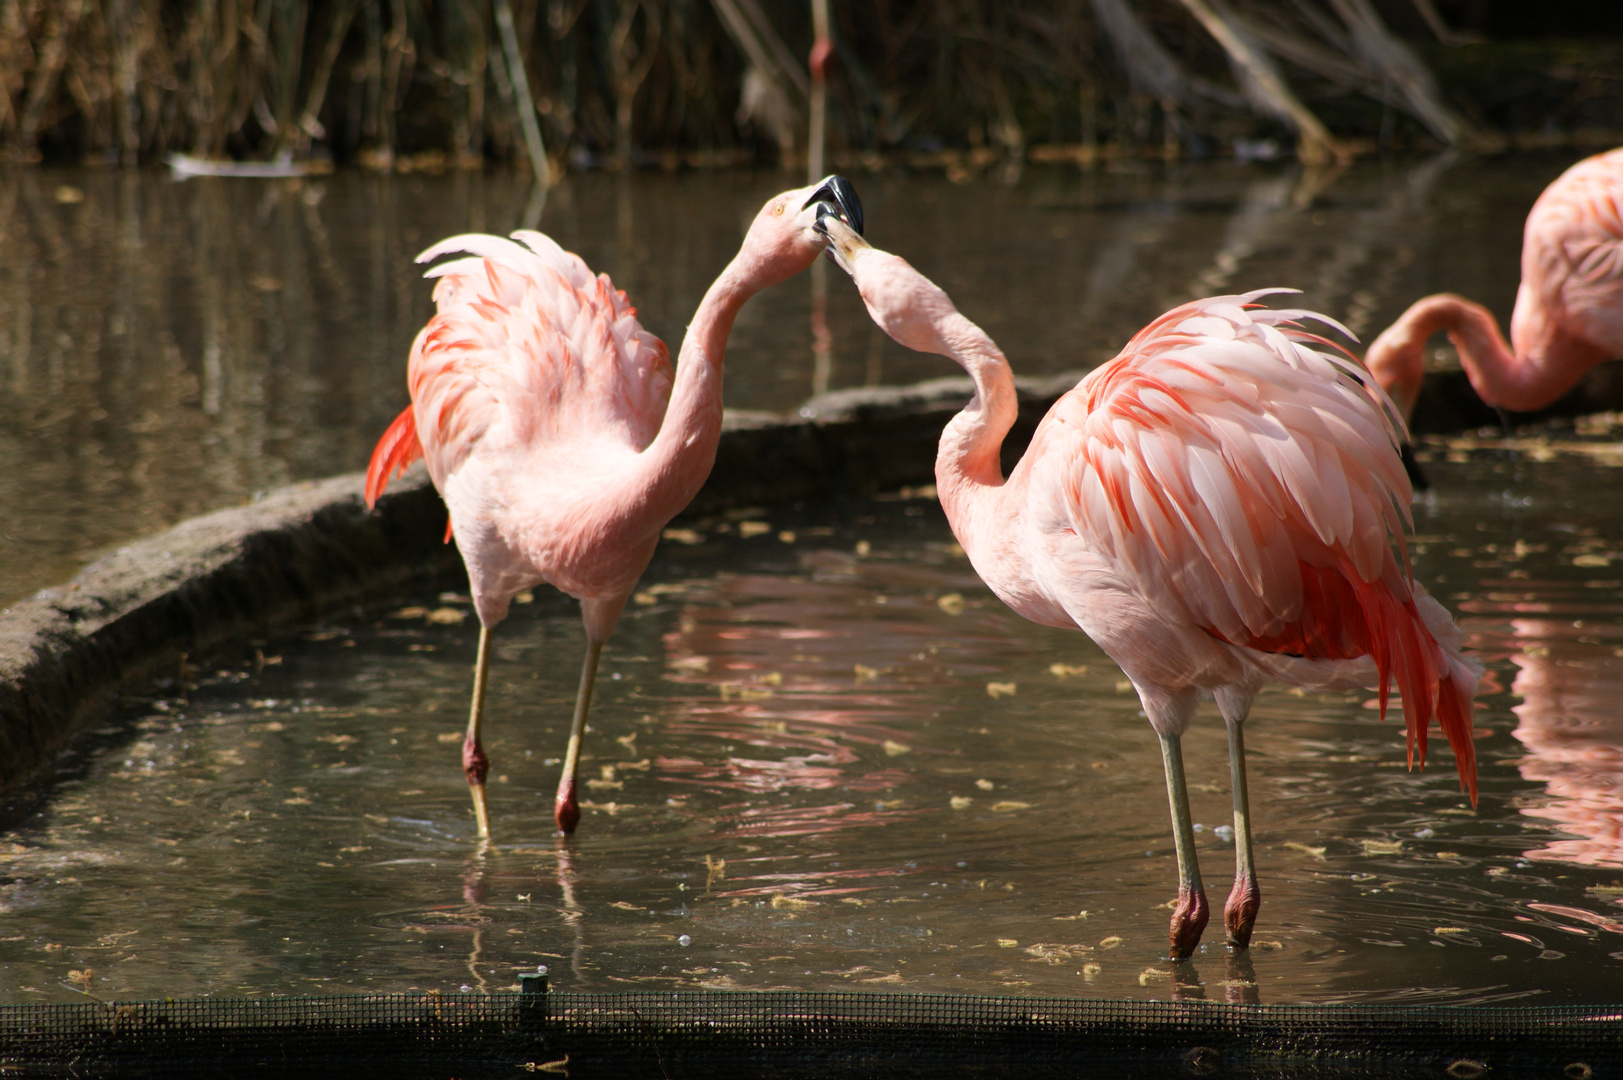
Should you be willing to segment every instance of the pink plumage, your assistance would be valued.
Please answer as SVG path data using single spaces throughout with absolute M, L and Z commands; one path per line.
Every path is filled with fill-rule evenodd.
M 1454 671 L 1456 655 L 1437 643 L 1419 609 L 1447 618 L 1407 574 L 1408 482 L 1393 448 L 1399 429 L 1357 367 L 1299 325 L 1303 319 L 1327 320 L 1308 311 L 1256 309 L 1256 294 L 1199 300 L 1171 310 L 1140 332 L 1115 359 L 1091 373 L 1051 409 L 1001 495 L 1038 509 L 1039 528 L 1056 535 L 1051 552 L 1076 544 L 1075 558 L 1103 560 L 1133 593 L 1152 600 L 1171 634 L 1189 626 L 1224 644 L 1236 664 L 1288 682 L 1366 684 L 1371 662 L 1384 711 L 1391 678 L 1403 694 L 1411 760 L 1424 761 L 1428 726 L 1435 716 L 1454 747 L 1461 779 L 1476 799 L 1468 704 L 1475 674 Z M 1257 680 L 1249 670 L 1237 679 L 1222 660 L 1203 668 L 1203 643 L 1130 662 L 1162 684 L 1213 687 Z M 1065 584 L 1050 598 L 1069 611 L 1097 602 Z
M 571 833 L 579 818 L 576 783 L 580 746 L 600 653 L 669 521 L 692 499 L 712 469 L 721 430 L 721 366 L 731 325 L 748 297 L 809 267 L 828 242 L 813 226 L 820 215 L 849 215 L 860 224 L 860 208 L 847 181 L 833 176 L 818 185 L 777 195 L 758 212 L 738 254 L 710 287 L 691 322 L 674 379 L 666 346 L 640 326 L 625 294 L 543 234 L 520 230 L 509 240 L 475 233 L 448 238 L 421 253 L 418 262 L 461 254 L 428 270 L 437 311 L 413 343 L 407 371 L 412 403 L 386 430 L 372 455 L 364 493 L 371 506 L 391 479 L 421 456 L 449 511 L 448 539 L 454 534 L 465 563 L 481 631 L 464 761 L 481 838 L 490 836 L 484 786 L 489 763 L 480 738 L 491 629 L 504 618 L 515 594 L 545 582 L 580 600 L 588 645 L 554 813 L 561 832 Z
M 1247 945 L 1261 898 L 1252 863 L 1241 729 L 1255 694 L 1269 680 L 1314 689 L 1378 686 L 1383 710 L 1393 681 L 1403 696 L 1411 763 L 1424 760 L 1428 725 L 1436 719 L 1453 747 L 1462 785 L 1477 798 L 1470 704 L 1479 669 L 1459 651 L 1464 638 L 1443 608 L 1410 578 L 1404 535 L 1411 493 L 1397 449 L 1404 430 L 1391 403 L 1359 366 L 1302 325 L 1306 319 L 1337 325 L 1311 312 L 1267 309 L 1256 302 L 1269 291 L 1195 301 L 1166 312 L 1053 406 L 1007 479 L 1002 475 L 998 451 L 1017 414 L 1012 372 L 996 344 L 918 271 L 831 221 L 825 226 L 875 321 L 901 344 L 958 360 L 975 379 L 976 397 L 944 428 L 936 465 L 938 491 L 952 529 L 981 577 L 1014 610 L 1036 622 L 1086 631 L 1130 677 L 1162 745 L 1180 867 L 1180 893 L 1169 936 L 1174 957 L 1189 956 L 1205 927 L 1207 908 L 1194 851 L 1179 741 L 1203 692 L 1214 696 L 1229 731 L 1238 867 L 1226 914 L 1231 945 Z
M 408 367 L 417 439 L 431 477 L 447 502 L 454 531 L 466 552 L 475 607 L 487 627 L 501 621 L 513 594 L 545 581 L 582 600 L 606 600 L 629 592 L 649 560 L 667 516 L 628 514 L 627 498 L 648 484 L 643 455 L 660 428 L 673 383 L 667 348 L 640 325 L 624 293 L 540 233 L 519 232 L 513 241 L 487 236 L 454 236 L 424 251 L 419 262 L 462 251 L 473 255 L 433 267 L 437 312 L 414 341 Z M 690 499 L 708 472 L 709 460 L 688 458 L 676 481 Z
M 1514 411 L 1534 411 L 1553 403 L 1597 363 L 1623 355 L 1623 148 L 1581 160 L 1552 182 L 1534 203 L 1525 226 L 1519 287 L 1507 343 L 1493 314 L 1479 304 L 1446 292 L 1418 300 L 1371 344 L 1366 356 L 1369 368 L 1409 419 L 1419 394 L 1424 374 L 1424 349 L 1431 335 L 1446 331 L 1477 394 L 1487 404 Z

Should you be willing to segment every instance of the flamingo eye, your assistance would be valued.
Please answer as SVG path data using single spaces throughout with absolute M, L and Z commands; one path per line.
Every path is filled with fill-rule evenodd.
M 780 202 L 774 206 L 773 212 L 774 216 L 781 216 L 784 212 L 786 203 Z

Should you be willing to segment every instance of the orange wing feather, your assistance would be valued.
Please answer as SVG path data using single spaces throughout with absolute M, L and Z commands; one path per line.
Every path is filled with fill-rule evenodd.
M 1320 567 L 1299 561 L 1304 598 L 1301 617 L 1268 635 L 1253 634 L 1246 640 L 1233 642 L 1259 651 L 1320 659 L 1354 659 L 1368 654 L 1377 667 L 1379 706 L 1384 720 L 1390 685 L 1395 680 L 1403 700 L 1410 767 L 1425 760 L 1429 723 L 1435 718 L 1452 747 L 1459 775 L 1469 791 L 1473 806 L 1477 800 L 1477 780 L 1471 722 L 1471 686 L 1459 686 L 1453 672 L 1439 670 L 1434 640 L 1407 589 L 1392 581 L 1364 582 L 1350 565 Z M 1227 641 L 1215 628 L 1206 628 L 1214 636 Z
M 416 432 L 414 406 L 408 406 L 394 420 L 376 445 L 368 467 L 365 489 L 365 500 L 369 509 L 373 508 L 392 478 L 401 474 L 424 454 Z M 452 524 L 448 517 L 444 539 L 448 544 L 452 536 Z
M 365 500 L 368 508 L 372 509 L 392 478 L 401 474 L 412 464 L 424 455 L 417 435 L 414 407 L 409 404 L 389 426 L 379 440 L 369 462 L 365 487 Z

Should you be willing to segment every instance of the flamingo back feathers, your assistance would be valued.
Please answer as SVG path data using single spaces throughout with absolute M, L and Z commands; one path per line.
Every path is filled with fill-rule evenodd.
M 1523 287 L 1534 287 L 1540 291 L 1543 310 L 1590 341 L 1607 349 L 1623 349 L 1623 148 L 1592 156 L 1572 166 L 1547 188 L 1533 206 L 1525 225 L 1522 264 Z M 1519 355 L 1536 349 L 1536 342 L 1527 339 L 1538 322 L 1524 328 L 1513 318 L 1512 337 Z
M 1311 312 L 1259 308 L 1256 293 L 1197 301 L 1169 311 L 1136 335 L 1119 356 L 1089 375 L 1053 409 L 1033 439 L 1035 469 L 1059 470 L 1031 481 L 1056 495 L 1055 513 L 1145 594 L 1180 607 L 1190 623 L 1233 645 L 1327 661 L 1371 656 L 1378 671 L 1383 715 L 1390 680 L 1403 694 L 1411 757 L 1424 761 L 1427 725 L 1435 717 L 1454 746 L 1462 780 L 1476 796 L 1469 713 L 1476 675 L 1453 641 L 1440 642 L 1417 602 L 1422 597 L 1449 628 L 1448 615 L 1409 581 L 1405 534 L 1411 491 L 1397 451 L 1403 427 L 1389 399 L 1363 370 L 1301 326 L 1306 318 L 1337 325 Z
M 657 435 L 670 394 L 671 369 L 666 345 L 639 325 L 634 308 L 605 275 L 593 276 L 581 260 L 538 232 L 518 232 L 515 241 L 473 234 L 449 238 L 425 250 L 419 262 L 457 251 L 471 256 L 432 267 L 425 276 L 439 279 L 434 292 L 437 312 L 414 341 L 408 372 L 419 440 L 439 489 L 475 448 L 493 437 L 499 447 L 542 446 L 579 439 L 611 439 L 639 452 Z

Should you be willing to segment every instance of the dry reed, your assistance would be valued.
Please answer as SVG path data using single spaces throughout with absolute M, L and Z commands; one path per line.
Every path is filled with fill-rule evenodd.
M 509 160 L 545 168 L 542 147 L 557 161 L 681 164 L 775 158 L 804 162 L 810 96 L 806 58 L 814 30 L 806 0 L 106 0 L 0 0 L 0 153 L 14 161 L 53 159 L 134 163 L 180 152 L 203 158 L 335 160 L 402 169 Z M 1058 0 L 1028 4 L 981 0 L 833 0 L 825 123 L 832 160 L 902 150 L 921 163 L 1055 157 L 1088 161 L 1104 153 L 1186 154 L 1253 146 L 1327 157 L 1375 140 L 1491 143 L 1492 120 L 1434 77 L 1425 58 L 1482 48 L 1439 21 L 1436 5 L 1356 0 Z M 1401 7 L 1431 40 L 1398 38 L 1381 19 Z

